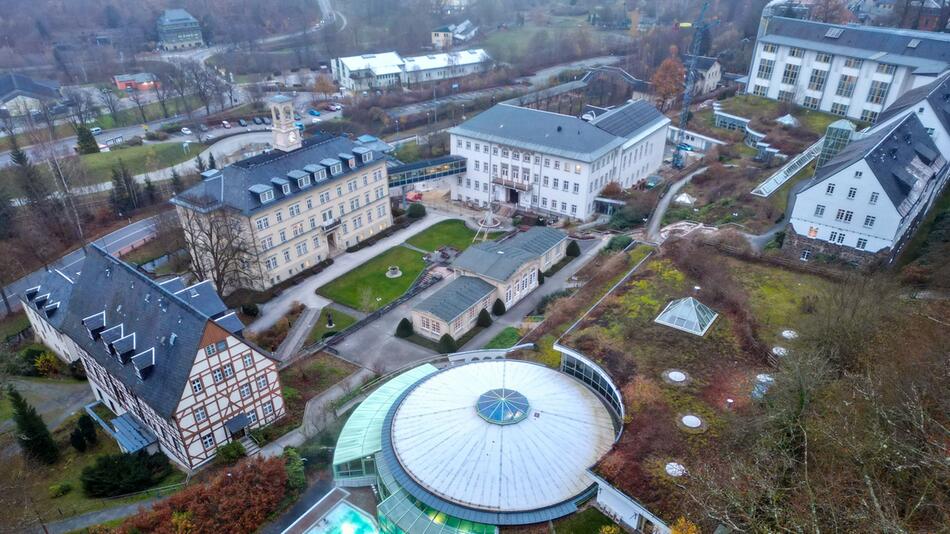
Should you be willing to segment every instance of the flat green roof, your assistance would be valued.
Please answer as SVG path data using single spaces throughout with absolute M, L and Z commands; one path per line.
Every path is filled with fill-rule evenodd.
M 439 370 L 431 364 L 423 364 L 399 375 L 386 382 L 370 394 L 354 411 L 345 424 L 337 441 L 333 459 L 334 466 L 372 455 L 381 450 L 382 426 L 387 413 L 401 394 L 421 379 Z

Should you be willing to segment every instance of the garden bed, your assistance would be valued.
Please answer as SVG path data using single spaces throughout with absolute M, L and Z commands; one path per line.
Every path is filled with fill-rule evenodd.
M 380 254 L 345 274 L 317 289 L 316 293 L 346 306 L 366 312 L 371 312 L 383 307 L 405 293 L 425 267 L 423 255 L 417 251 L 401 246 L 396 246 Z M 393 265 L 398 266 L 402 272 L 402 276 L 395 278 L 388 278 L 386 274 L 388 267 Z
M 248 335 L 251 340 L 261 347 L 272 352 L 277 350 L 280 345 L 286 338 L 293 325 L 300 316 L 307 308 L 302 304 L 298 302 L 293 304 L 290 311 L 285 315 L 276 321 L 274 325 L 263 331 Z
M 487 349 L 506 349 L 516 345 L 521 338 L 521 333 L 516 327 L 506 327 L 494 337 L 482 348 Z

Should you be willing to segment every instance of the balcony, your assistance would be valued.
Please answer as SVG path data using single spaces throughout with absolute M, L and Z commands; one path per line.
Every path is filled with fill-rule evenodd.
M 492 177 L 492 183 L 520 191 L 526 192 L 531 189 L 531 184 L 527 182 L 517 181 L 512 180 L 499 177 Z
M 340 224 L 340 219 L 336 218 L 323 222 L 321 226 L 324 232 L 330 232 L 336 229 Z

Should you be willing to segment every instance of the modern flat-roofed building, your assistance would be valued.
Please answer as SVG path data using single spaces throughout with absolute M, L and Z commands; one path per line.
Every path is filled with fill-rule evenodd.
M 189 49 L 204 46 L 202 31 L 199 21 L 185 9 L 166 9 L 157 22 L 157 28 L 161 49 L 168 51 Z
M 221 261 L 233 262 L 236 258 L 225 258 L 215 243 L 208 243 L 209 225 L 233 233 L 232 242 L 240 246 L 239 263 L 246 267 L 218 291 L 227 292 L 239 287 L 264 289 L 291 277 L 390 227 L 392 220 L 389 203 L 386 162 L 383 155 L 343 136 L 319 135 L 301 141 L 294 124 L 291 100 L 279 94 L 271 99 L 275 150 L 237 162 L 223 169 L 206 172 L 201 183 L 173 198 L 193 256 L 209 272 L 222 268 Z
M 873 123 L 884 109 L 910 90 L 928 84 L 950 69 L 950 34 L 881 27 L 831 24 L 774 15 L 782 10 L 767 8 L 762 18 L 745 89 L 747 93 L 782 101 L 792 102 L 807 108 Z
M 508 310 L 538 287 L 538 271 L 546 271 L 565 257 L 568 238 L 564 232 L 548 227 L 534 227 L 501 242 L 486 242 L 473 245 L 459 255 L 451 266 L 456 278 L 417 305 L 412 312 L 412 320 L 415 330 L 421 335 L 437 340 L 447 333 L 457 340 L 463 336 L 475 326 L 478 315 L 483 310 L 491 311 L 492 304 L 499 298 Z
M 491 65 L 491 57 L 482 49 L 472 49 L 410 57 L 403 57 L 396 52 L 389 52 L 332 59 L 331 68 L 334 80 L 340 84 L 341 89 L 348 92 L 358 92 L 434 82 L 475 74 L 487 70 Z
M 131 90 L 144 91 L 151 90 L 155 87 L 160 84 L 155 75 L 151 73 L 145 72 L 144 73 L 113 75 L 113 81 L 117 89 L 122 90 Z
M 40 285 L 29 289 L 20 297 L 36 336 L 67 361 L 81 361 L 96 399 L 117 415 L 114 419 L 100 422 L 125 452 L 161 451 L 187 471 L 193 471 L 214 458 L 217 447 L 233 441 L 248 440 L 248 432 L 284 417 L 285 409 L 275 361 L 241 335 L 244 327 L 233 311 L 229 311 L 208 281 L 186 286 L 178 277 L 159 284 L 94 244 L 90 245 L 78 273 L 51 271 Z
M 452 154 L 467 158 L 467 175 L 458 177 L 451 187 L 451 199 L 486 208 L 491 203 L 508 204 L 516 210 L 584 220 L 599 212 L 608 212 L 612 204 L 598 196 L 608 183 L 614 182 L 625 189 L 644 181 L 658 170 L 662 162 L 669 120 L 647 101 L 635 100 L 605 112 L 588 122 L 572 116 L 506 104 L 498 104 L 450 130 Z

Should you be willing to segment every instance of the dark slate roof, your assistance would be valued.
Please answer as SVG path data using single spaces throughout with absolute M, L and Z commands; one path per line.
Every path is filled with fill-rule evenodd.
M 645 100 L 635 100 L 606 112 L 596 117 L 591 124 L 615 136 L 626 139 L 632 138 L 649 129 L 654 127 L 659 123 L 665 123 L 670 121 L 651 104 Z
M 188 22 L 198 23 L 197 19 L 184 9 L 178 8 L 170 9 L 165 10 L 159 19 L 159 24 L 172 24 Z
M 696 65 L 696 70 L 703 72 L 707 71 L 715 65 L 718 61 L 717 57 L 700 56 L 696 56 L 697 60 Z M 688 66 L 690 61 L 693 56 L 688 54 L 682 54 L 681 59 L 684 65 Z
M 917 107 L 920 102 L 927 100 L 940 121 L 946 133 L 950 134 L 950 72 L 930 83 L 911 90 L 902 95 L 883 111 L 877 119 L 877 123 L 883 123 L 909 109 Z
M 519 233 L 511 238 L 506 242 L 508 246 L 520 248 L 539 256 L 555 247 L 563 241 L 567 239 L 567 235 L 563 231 L 548 227 L 535 226 L 524 232 Z
M 893 205 L 897 208 L 907 198 L 917 178 L 908 170 L 915 159 L 922 158 L 929 165 L 934 158 L 940 157 L 938 149 L 915 114 L 910 114 L 901 120 L 871 132 L 868 136 L 851 143 L 825 165 L 819 168 L 815 175 L 801 191 L 814 187 L 849 166 L 863 159 L 868 165 Z
M 454 268 L 472 272 L 496 281 L 505 282 L 526 262 L 536 259 L 560 241 L 556 239 L 556 233 L 565 238 L 565 234 L 559 230 L 538 227 L 501 242 L 486 242 L 473 245 L 458 256 L 453 263 Z
M 171 202 L 193 209 L 216 209 L 225 205 L 248 215 L 262 207 L 258 195 L 251 191 L 273 189 L 275 197 L 267 206 L 310 191 L 314 186 L 313 177 L 309 186 L 301 189 L 292 181 L 289 195 L 284 195 L 281 188 L 274 186 L 274 180 L 282 181 L 290 171 L 302 170 L 310 164 L 314 170 L 324 166 L 324 160 L 330 160 L 334 163 L 341 163 L 339 154 L 352 153 L 359 144 L 345 137 L 320 134 L 304 140 L 300 149 L 285 153 L 277 150 L 242 160 L 226 167 L 218 174 L 205 180 L 175 197 Z M 365 167 L 379 162 L 382 155 L 371 151 L 372 156 L 370 162 L 364 164 L 358 156 L 356 160 L 356 168 L 350 168 L 344 163 L 342 173 L 331 177 L 327 168 L 326 179 L 319 184 L 355 177 Z
M 200 340 L 211 317 L 201 311 L 192 303 L 203 299 L 184 298 L 168 289 L 176 284 L 160 285 L 127 264 L 109 255 L 97 245 L 90 245 L 81 274 L 75 282 L 69 305 L 60 329 L 108 371 L 163 417 L 170 417 L 177 407 L 200 346 Z M 136 334 L 132 360 L 124 364 L 111 354 L 101 341 L 92 341 L 82 320 L 103 312 L 105 317 L 104 325 L 110 335 L 120 330 L 126 336 Z M 154 365 L 146 371 L 144 380 L 137 377 L 135 362 L 154 361 Z
M 450 323 L 457 317 L 495 291 L 495 287 L 479 278 L 468 276 L 460 276 L 431 295 L 416 306 L 416 310 L 429 313 Z
M 622 144 L 623 140 L 576 117 L 506 104 L 498 104 L 463 123 L 449 130 L 450 133 L 513 146 L 526 150 L 547 153 L 587 162 L 594 161 L 609 151 Z
M 48 323 L 55 328 L 60 329 L 73 292 L 74 284 L 82 269 L 83 262 L 81 260 L 66 269 L 53 269 L 45 273 L 39 285 L 28 289 L 21 297 L 25 306 L 30 306 L 45 315 Z
M 950 66 L 950 34 L 871 26 L 830 24 L 806 20 L 772 16 L 767 25 L 766 34 L 758 41 L 807 48 L 833 54 L 868 59 L 890 64 L 910 66 L 916 68 L 918 73 L 938 74 Z M 833 28 L 843 30 L 837 38 L 826 37 L 827 32 Z M 908 47 L 914 40 L 918 41 L 914 47 Z
M 0 102 L 6 102 L 18 96 L 24 95 L 40 99 L 55 99 L 60 97 L 59 90 L 59 84 L 54 81 L 36 79 L 23 75 L 11 72 L 0 74 Z

